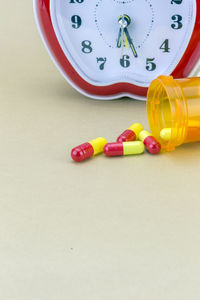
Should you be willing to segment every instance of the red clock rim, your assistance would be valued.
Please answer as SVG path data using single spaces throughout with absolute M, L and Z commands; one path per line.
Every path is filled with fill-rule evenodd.
M 66 57 L 58 41 L 52 25 L 50 13 L 50 0 L 36 0 L 36 9 L 41 29 L 47 43 L 50 48 L 52 53 L 62 70 L 77 87 L 86 93 L 92 96 L 96 96 L 109 97 L 122 94 L 126 94 L 137 95 L 142 97 L 146 96 L 148 88 L 141 87 L 130 83 L 118 83 L 105 86 L 99 86 L 93 85 L 84 80 L 73 67 Z M 183 78 L 188 76 L 195 66 L 198 61 L 200 57 L 200 38 L 199 40 L 200 32 L 200 0 L 196 0 L 197 4 L 197 14 L 194 28 L 193 33 L 187 48 L 182 58 L 174 70 L 171 75 L 175 78 Z

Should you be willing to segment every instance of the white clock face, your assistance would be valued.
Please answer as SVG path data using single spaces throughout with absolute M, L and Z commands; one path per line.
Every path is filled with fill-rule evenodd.
M 196 16 L 196 0 L 50 0 L 50 6 L 51 16 L 54 29 L 59 42 L 67 58 L 78 73 L 87 81 L 92 84 L 102 86 L 119 82 L 126 82 L 145 87 L 149 86 L 150 82 L 158 76 L 162 74 L 168 75 L 172 73 L 182 57 L 188 45 L 194 28 Z

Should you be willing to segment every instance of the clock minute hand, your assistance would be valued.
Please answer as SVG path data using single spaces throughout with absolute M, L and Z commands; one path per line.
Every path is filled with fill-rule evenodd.
M 138 55 L 134 46 L 131 38 L 127 29 L 128 28 L 124 28 L 124 32 L 126 36 L 129 43 L 129 44 L 134 56 L 135 56 L 137 59 Z

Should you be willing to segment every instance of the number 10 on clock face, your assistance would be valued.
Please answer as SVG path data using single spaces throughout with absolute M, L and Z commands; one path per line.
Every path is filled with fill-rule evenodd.
M 46 45 L 52 54 L 58 67 L 69 82 L 82 93 L 94 98 L 107 99 L 128 96 L 139 99 L 145 99 L 147 89 L 153 79 L 161 75 L 188 76 L 197 63 L 200 56 L 200 46 L 197 36 L 200 32 L 200 0 L 81 0 L 44 0 L 47 9 L 46 20 L 41 9 L 39 0 L 35 0 L 35 9 L 41 32 L 46 41 Z M 47 30 L 54 35 L 54 39 L 47 34 Z M 190 65 L 187 64 L 190 58 Z

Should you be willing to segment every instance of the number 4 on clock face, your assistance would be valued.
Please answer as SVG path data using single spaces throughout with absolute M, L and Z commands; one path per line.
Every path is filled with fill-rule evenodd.
M 196 36 L 200 36 L 200 0 L 168 0 L 164 1 L 150 0 L 127 0 L 121 1 L 109 0 L 43 0 L 46 8 L 46 13 L 39 0 L 34 0 L 36 14 L 42 33 L 47 41 L 46 45 L 53 54 L 57 64 L 67 80 L 81 92 L 95 98 L 105 99 L 116 98 L 125 95 L 139 99 L 145 99 L 147 89 L 152 80 L 162 74 L 178 77 L 188 75 L 197 64 L 200 54 L 200 42 Z

